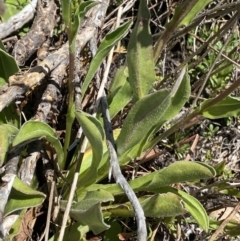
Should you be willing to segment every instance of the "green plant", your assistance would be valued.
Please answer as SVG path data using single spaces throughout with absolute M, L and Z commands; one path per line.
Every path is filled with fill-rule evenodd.
M 29 2 L 26 0 L 21 0 L 17 1 L 11 0 L 7 0 L 6 2 L 5 0 L 5 5 L 7 9 L 7 12 L 6 10 L 3 16 L 1 16 L 1 18 L 4 22 L 5 21 L 9 19 L 11 17 L 16 14 L 24 8 Z
M 203 132 L 203 136 L 208 139 L 211 140 L 215 135 L 219 129 L 219 128 L 217 125 L 215 128 L 213 124 L 209 124 L 209 126 L 206 131 Z

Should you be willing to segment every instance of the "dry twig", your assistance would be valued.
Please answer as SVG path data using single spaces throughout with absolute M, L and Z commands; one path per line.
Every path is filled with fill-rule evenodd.
M 12 33 L 20 29 L 28 22 L 34 17 L 34 15 L 38 0 L 32 0 L 32 2 L 25 7 L 24 8 L 24 9 L 17 14 L 15 15 L 5 22 L 0 24 L 0 39 L 2 39 L 6 37 Z

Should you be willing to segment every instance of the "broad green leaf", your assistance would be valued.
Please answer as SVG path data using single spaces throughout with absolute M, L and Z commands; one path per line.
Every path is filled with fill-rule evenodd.
M 125 66 L 119 69 L 116 74 L 112 84 L 109 92 L 110 92 L 108 99 L 109 105 L 109 110 L 111 119 L 116 116 L 117 113 L 121 110 L 129 103 L 132 98 L 132 91 L 128 81 L 127 80 L 128 76 L 127 69 Z
M 152 196 L 144 196 L 139 199 L 139 201 L 143 209 L 145 216 L 148 217 L 158 218 L 163 217 L 169 217 L 181 215 L 185 213 L 186 212 L 182 204 L 181 205 L 181 200 L 178 196 L 174 194 L 169 192 L 169 193 L 150 195 Z M 113 216 L 128 217 L 134 217 L 134 212 L 130 203 L 131 202 L 126 203 L 113 205 L 105 207 L 105 211 L 109 213 Z
M 17 135 L 17 134 L 19 130 L 15 127 L 11 125 L 7 124 L 4 124 L 0 125 L 0 168 L 4 162 L 9 146 L 11 143 L 15 135 Z
M 150 178 L 151 181 L 148 186 L 148 189 L 154 189 L 160 186 L 164 186 L 173 184 L 174 183 L 179 183 L 189 181 L 193 181 L 202 179 L 211 178 L 215 176 L 215 170 L 211 166 L 203 165 L 201 163 L 189 161 L 177 161 L 168 167 L 164 169 L 159 171 L 158 175 L 153 175 L 151 179 Z M 141 177 L 139 178 L 143 178 L 145 177 Z M 153 174 L 148 174 L 151 175 Z
M 19 71 L 18 65 L 17 64 L 14 58 L 6 52 L 4 50 L 0 49 L 0 77 L 4 79 L 6 83 L 8 82 L 8 78 L 12 75 L 13 75 Z
M 214 177 L 215 173 L 215 169 L 207 165 L 203 165 L 199 162 L 183 161 L 178 161 L 165 168 L 151 173 L 133 180 L 129 181 L 130 186 L 135 192 L 140 191 L 152 191 L 156 192 L 165 186 L 171 185 L 175 183 L 180 183 L 190 181 L 194 181 L 202 179 L 210 178 Z M 118 184 L 108 184 L 110 185 L 105 185 L 104 190 L 105 190 L 115 195 L 123 194 L 123 192 Z
M 170 120 L 177 115 L 188 100 L 191 93 L 190 79 L 187 73 L 186 74 L 187 68 L 187 66 L 184 66 L 170 93 L 171 97 L 171 101 L 170 105 L 166 106 L 166 109 L 164 114 L 159 118 L 158 122 L 149 132 L 143 140 L 141 144 L 142 145 L 147 145 L 148 143 L 148 139 L 157 132 L 158 132 L 161 127 L 168 121 Z M 136 158 L 139 154 L 136 150 L 132 149 L 128 155 L 132 158 Z
M 153 126 L 157 124 L 159 119 L 163 116 L 166 110 L 170 103 L 171 97 L 168 91 L 164 90 L 159 91 L 151 94 L 144 97 L 135 103 L 124 121 L 122 129 L 120 134 L 117 140 L 117 152 L 120 157 L 123 153 L 132 148 L 143 139 L 144 139 Z
M 150 13 L 147 5 L 147 1 L 141 0 L 138 11 L 138 16 L 137 21 L 129 40 L 127 55 L 127 61 L 129 76 L 129 82 L 132 88 L 134 100 L 134 102 L 137 101 L 147 95 L 149 91 L 152 87 L 153 82 L 155 81 L 155 76 L 153 56 L 153 48 L 152 37 L 150 31 L 149 25 L 150 21 Z
M 14 211 L 19 210 L 26 208 L 34 207 L 39 205 L 44 201 L 46 196 L 42 193 L 33 189 L 24 183 L 17 177 L 15 177 L 12 190 L 11 191 L 8 201 L 5 208 L 4 213 L 5 216 L 10 213 Z
M 70 36 L 70 50 L 73 54 L 75 50 L 75 41 L 80 24 L 88 11 L 93 7 L 98 4 L 97 2 L 93 1 L 88 1 L 84 2 L 80 2 L 80 3 L 74 15 L 74 21 L 72 24 Z M 66 3 L 66 0 L 65 1 Z
M 97 172 L 99 164 L 102 158 L 103 153 L 103 149 L 104 131 L 102 126 L 100 122 L 94 117 L 82 111 L 77 111 L 76 113 L 75 111 L 76 117 L 81 126 L 83 130 L 83 132 L 88 139 L 91 145 L 92 149 L 92 162 L 90 167 L 83 177 L 80 175 L 78 183 L 82 186 L 87 186 L 95 182 L 97 178 Z
M 219 102 L 213 106 L 204 110 L 203 110 L 201 114 L 205 117 L 211 119 L 216 119 L 230 117 L 236 116 L 235 117 L 240 115 L 240 98 L 228 96 L 229 97 L 227 97 Z M 202 103 L 201 108 L 205 108 L 203 107 L 213 99 L 208 99 Z
M 80 224 L 89 226 L 89 229 L 93 231 L 96 235 L 97 234 L 111 227 L 104 222 L 102 213 L 101 208 L 101 204 L 102 202 L 106 202 L 113 201 L 114 199 L 112 195 L 110 193 L 103 190 L 95 190 L 97 191 L 92 191 L 88 192 L 84 199 L 81 201 L 72 205 L 70 212 L 70 216 L 80 223 Z M 67 201 L 61 201 L 61 209 L 64 210 L 66 206 Z
M 171 217 L 181 215 L 185 213 L 186 212 L 182 204 L 181 203 L 181 199 L 176 195 L 170 192 L 162 194 L 156 194 L 152 196 L 151 196 L 142 202 L 141 201 L 141 205 L 144 211 L 145 216 L 148 217 L 160 218 L 161 217 Z
M 57 154 L 58 158 L 58 163 L 61 169 L 63 169 L 65 164 L 64 163 L 64 156 L 62 148 L 62 146 L 55 131 L 48 125 L 47 124 L 40 121 L 29 121 L 25 123 L 24 123 L 20 130 L 18 134 L 13 141 L 12 145 L 13 147 L 19 145 L 25 145 L 31 142 L 39 139 L 44 138 L 52 144 Z
M 191 92 L 191 88 L 189 75 L 187 73 L 187 66 L 184 66 L 182 70 L 171 91 L 171 104 L 167 110 L 161 121 L 162 121 L 162 125 L 159 121 L 159 123 L 156 131 L 160 130 L 159 129 L 165 122 L 170 120 L 177 115 L 189 99 Z
M 100 66 L 102 62 L 109 52 L 114 45 L 126 35 L 130 27 L 131 23 L 130 20 L 112 32 L 106 35 L 105 39 L 104 39 L 100 45 L 98 50 L 96 54 L 91 62 L 89 69 L 84 81 L 82 88 L 82 95 L 83 97 L 92 79 Z
M 146 135 L 145 140 L 144 138 L 141 145 L 145 144 L 144 148 L 146 149 L 150 148 L 154 146 L 161 140 L 163 136 L 159 135 L 150 141 L 147 140 L 160 129 L 163 124 L 170 120 L 175 116 L 177 115 L 184 105 L 189 99 L 190 93 L 191 93 L 190 86 L 190 80 L 188 75 L 186 72 L 187 70 L 187 66 L 184 66 L 175 84 L 170 93 L 171 97 L 171 101 L 169 105 L 167 106 L 166 107 L 165 113 L 159 119 L 158 123 L 154 126 L 152 128 Z M 134 158 L 140 154 L 136 152 L 137 151 L 133 149 L 127 154 L 133 158 Z

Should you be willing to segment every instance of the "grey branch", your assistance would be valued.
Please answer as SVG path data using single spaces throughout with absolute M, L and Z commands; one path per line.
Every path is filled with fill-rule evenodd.
M 32 0 L 32 2 L 25 7 L 24 7 L 22 11 L 21 11 L 17 14 L 13 16 L 5 22 L 1 23 L 0 26 L 0 39 L 2 39 L 6 37 L 12 33 L 20 29 L 28 22 L 32 19 L 33 19 L 34 15 L 38 0 Z
M 147 232 L 144 212 L 135 194 L 122 174 L 121 171 L 118 160 L 117 154 L 115 150 L 115 145 L 113 136 L 112 132 L 112 128 L 110 120 L 110 118 L 106 96 L 104 96 L 101 100 L 102 113 L 103 115 L 105 131 L 106 133 L 107 145 L 110 157 L 110 163 L 112 170 L 113 176 L 115 180 L 121 187 L 125 193 L 132 205 L 134 210 L 138 228 L 137 232 L 138 234 L 138 241 L 146 241 L 147 239 Z

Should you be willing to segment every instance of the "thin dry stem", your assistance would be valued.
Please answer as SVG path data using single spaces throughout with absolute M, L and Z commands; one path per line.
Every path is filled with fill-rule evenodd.
M 213 234 L 210 238 L 209 241 L 213 241 L 216 240 L 217 236 L 222 233 L 225 227 L 229 222 L 236 214 L 239 211 L 240 207 L 240 201 L 228 216 L 221 224 L 218 228 Z

